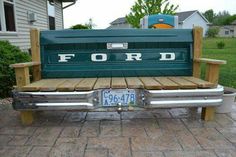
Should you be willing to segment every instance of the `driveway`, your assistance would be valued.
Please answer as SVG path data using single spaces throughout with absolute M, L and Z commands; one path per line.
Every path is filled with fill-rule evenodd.
M 22 126 L 19 119 L 19 113 L 11 109 L 9 104 L 0 104 L 0 157 L 44 157 L 48 156 L 53 157 L 182 157 L 236 157 L 236 104 L 231 114 L 217 114 L 215 120 L 210 122 L 205 122 L 200 120 L 200 110 L 196 111 L 181 108 L 179 109 L 162 109 L 146 112 L 134 112 L 118 114 L 114 112 L 106 113 L 101 113 L 95 112 L 91 113 L 52 111 L 42 112 L 38 113 L 37 118 L 34 124 L 30 126 Z

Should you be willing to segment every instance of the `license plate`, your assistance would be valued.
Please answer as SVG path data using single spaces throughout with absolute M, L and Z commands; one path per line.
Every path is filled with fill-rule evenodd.
M 136 95 L 135 90 L 125 89 L 120 89 L 118 90 L 103 90 L 102 93 L 102 103 L 104 107 L 115 106 L 119 103 L 123 106 L 128 106 L 136 103 Z

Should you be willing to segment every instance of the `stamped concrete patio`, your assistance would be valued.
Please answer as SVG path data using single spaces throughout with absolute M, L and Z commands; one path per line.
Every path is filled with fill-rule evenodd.
M 91 113 L 69 112 L 49 111 L 39 113 L 38 118 L 32 126 L 22 126 L 19 120 L 19 113 L 11 109 L 10 104 L 0 104 L 0 157 L 44 157 L 48 156 L 53 157 L 182 157 L 236 157 L 236 105 L 234 106 L 231 114 L 217 114 L 215 121 L 209 122 L 200 121 L 200 112 L 192 114 L 193 111 L 186 109 L 175 109 L 155 110 L 151 112 L 141 112 L 123 113 L 120 115 L 116 113 Z

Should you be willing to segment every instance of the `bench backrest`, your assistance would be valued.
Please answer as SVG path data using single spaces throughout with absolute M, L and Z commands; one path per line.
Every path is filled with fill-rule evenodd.
M 106 77 L 159 76 L 191 76 L 193 73 L 193 29 L 171 29 L 167 30 L 147 29 L 125 29 L 121 30 L 72 30 L 50 31 L 40 31 L 40 51 L 42 67 L 42 78 L 64 78 L 87 77 Z

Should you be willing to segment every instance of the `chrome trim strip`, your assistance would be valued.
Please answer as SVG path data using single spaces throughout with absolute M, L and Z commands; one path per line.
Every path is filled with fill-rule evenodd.
M 157 105 L 164 104 L 162 105 L 167 104 L 193 104 L 197 103 L 200 104 L 215 103 L 220 103 L 224 100 L 220 99 L 216 99 L 214 100 L 183 100 L 167 101 L 150 101 L 150 104 L 153 105 Z
M 35 106 L 41 107 L 45 107 L 49 106 L 47 107 L 55 106 L 53 107 L 62 106 L 67 106 L 65 107 L 70 106 L 88 106 L 92 107 L 94 105 L 91 103 L 83 102 L 85 103 L 82 102 L 80 103 L 36 103 Z
M 75 91 L 73 92 L 19 92 L 19 94 L 23 94 L 38 95 L 82 95 L 91 94 L 95 92 L 93 91 L 87 91 L 81 92 Z
M 186 89 L 170 90 L 147 90 L 149 93 L 154 94 L 166 94 L 179 92 L 184 93 L 203 93 L 218 92 L 222 92 L 224 90 L 223 86 L 219 85 L 218 84 L 217 88 L 211 89 Z

